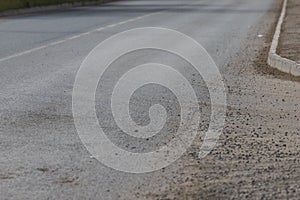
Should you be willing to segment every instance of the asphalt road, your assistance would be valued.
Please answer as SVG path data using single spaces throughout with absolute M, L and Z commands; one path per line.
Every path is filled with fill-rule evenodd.
M 129 1 L 125 0 L 96 7 L 83 7 L 60 11 L 0 19 L 0 139 L 0 199 L 206 199 L 231 198 L 274 199 L 282 198 L 297 199 L 300 195 L 299 143 L 300 139 L 299 114 L 300 87 L 299 80 L 269 69 L 266 65 L 266 57 L 274 28 L 280 8 L 280 2 L 275 0 L 221 0 L 168 0 L 164 1 L 150 0 Z M 76 131 L 72 114 L 72 92 L 76 74 L 83 60 L 96 45 L 113 35 L 122 31 L 141 27 L 160 27 L 173 29 L 182 32 L 202 44 L 215 61 L 224 79 L 227 95 L 227 113 L 226 124 L 217 146 L 208 156 L 200 161 L 196 156 L 201 144 L 201 136 L 197 138 L 184 156 L 169 166 L 156 172 L 141 174 L 131 174 L 118 171 L 105 166 L 92 157 L 82 143 Z M 105 95 L 96 95 L 96 105 L 98 120 L 107 129 L 110 140 L 123 148 L 134 152 L 143 151 L 150 151 L 162 146 L 172 137 L 166 133 L 175 129 L 178 122 L 178 105 L 174 96 L 167 90 L 154 85 L 134 94 L 131 105 L 133 118 L 139 125 L 148 125 L 149 119 L 146 113 L 151 105 L 159 103 L 165 106 L 170 120 L 158 136 L 150 140 L 150 144 L 120 134 L 107 110 L 110 105 L 100 99 Z M 111 83 L 121 76 L 122 70 L 140 63 L 152 61 L 168 64 L 185 73 L 187 78 L 198 92 L 200 100 L 203 104 L 202 111 L 203 123 L 200 128 L 206 130 L 210 113 L 209 98 L 205 84 L 200 76 L 189 70 L 189 64 L 165 52 L 144 50 L 121 58 L 105 76 L 105 84 Z M 182 46 L 186 45 L 175 41 L 173 45 Z M 100 94 L 110 89 L 104 87 Z M 155 38 L 163 43 L 164 38 Z

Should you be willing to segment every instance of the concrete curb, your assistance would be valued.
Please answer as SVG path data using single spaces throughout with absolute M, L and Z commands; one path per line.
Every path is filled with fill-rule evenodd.
M 278 22 L 274 36 L 270 50 L 268 58 L 268 64 L 272 67 L 277 69 L 283 72 L 290 74 L 294 76 L 300 76 L 300 64 L 299 64 L 296 62 L 286 58 L 284 58 L 277 54 L 277 49 L 281 32 L 281 30 L 284 18 L 286 14 L 287 5 L 287 1 L 289 0 L 284 0 L 284 2 L 280 17 Z
M 93 0 L 95 1 L 87 2 L 81 2 L 71 3 L 67 3 L 56 5 L 43 6 L 30 8 L 26 8 L 11 10 L 0 12 L 0 17 L 14 16 L 19 15 L 32 14 L 42 12 L 50 11 L 61 10 L 75 7 L 86 6 L 97 5 L 114 1 L 117 1 L 115 0 Z

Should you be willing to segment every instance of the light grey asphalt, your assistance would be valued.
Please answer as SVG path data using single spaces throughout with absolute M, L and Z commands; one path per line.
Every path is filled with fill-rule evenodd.
M 268 198 L 296 198 L 300 196 L 299 142 L 300 138 L 299 119 L 300 81 L 267 69 L 265 57 L 281 2 L 274 0 L 221 0 L 170 0 L 162 1 L 152 0 L 128 1 L 124 0 L 97 7 L 82 7 L 61 11 L 0 19 L 0 59 L 86 32 L 148 14 L 152 15 L 86 35 L 0 62 L 0 144 L 0 199 L 165 199 Z M 216 149 L 203 160 L 197 160 L 195 153 L 199 148 L 200 141 L 196 139 L 195 143 L 182 158 L 167 168 L 152 173 L 136 175 L 128 174 L 108 168 L 91 157 L 79 139 L 74 124 L 72 114 L 72 91 L 76 73 L 82 61 L 97 44 L 115 34 L 135 27 L 164 27 L 180 31 L 193 38 L 203 45 L 215 61 L 224 77 L 228 95 L 228 109 L 226 127 Z M 204 102 L 208 101 L 204 84 L 199 76 L 193 77 L 193 71 L 186 70 L 188 64 L 171 55 L 154 52 L 142 51 L 123 58 L 113 65 L 128 67 L 150 60 L 175 65 L 178 69 L 187 73 L 187 77 L 203 96 L 198 97 Z M 148 147 L 136 143 L 138 141 L 118 135 L 119 131 L 115 130 L 105 109 L 106 104 L 99 102 L 96 106 L 100 123 L 104 123 L 110 135 L 111 140 L 117 144 L 132 151 L 145 151 L 164 144 L 171 137 L 162 133 Z M 173 103 L 174 97 L 162 88 L 150 87 L 133 96 L 133 117 L 139 124 L 146 125 L 149 121 L 145 113 L 148 107 L 154 103 L 168 104 L 161 97 L 165 95 Z M 169 114 L 174 117 L 164 130 L 177 129 L 172 124 L 177 122 L 178 104 L 169 105 Z M 122 72 L 113 70 L 107 73 L 106 82 L 113 82 Z M 203 107 L 204 124 L 210 111 Z M 264 37 L 257 37 L 260 33 Z

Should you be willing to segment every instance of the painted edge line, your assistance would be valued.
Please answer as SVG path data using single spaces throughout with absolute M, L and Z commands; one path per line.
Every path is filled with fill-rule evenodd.
M 123 21 L 113 24 L 108 25 L 103 27 L 76 35 L 64 38 L 64 39 L 47 44 L 21 52 L 11 55 L 1 58 L 0 57 L 0 62 L 6 61 L 14 58 L 28 54 L 50 47 L 66 42 L 72 40 L 97 32 L 99 32 L 109 28 L 112 28 L 121 25 L 139 20 L 156 14 L 162 13 L 163 12 L 162 10 L 160 11 L 155 12 L 148 14 L 147 14 L 133 18 Z M 184 6 L 183 7 L 195 5 L 198 5 L 198 1 L 197 3 L 188 4 Z M 167 10 L 171 10 L 169 9 L 164 9 Z M 103 0 L 105 1 L 107 0 Z
M 90 31 L 67 37 L 61 40 L 55 41 L 51 43 L 47 44 L 21 52 L 11 55 L 1 58 L 0 57 L 0 62 L 6 61 L 17 57 L 32 53 L 46 48 L 61 44 L 65 42 L 80 38 L 81 37 L 88 35 L 105 30 L 111 28 L 121 25 L 139 20 L 159 13 L 162 11 L 157 11 L 159 12 L 156 12 L 140 16 L 133 18 L 127 19 L 127 20 L 112 24 L 107 25 L 103 27 L 98 28 Z
M 300 76 L 300 64 L 292 60 L 285 58 L 284 58 L 277 54 L 277 50 L 283 22 L 286 15 L 287 5 L 288 0 L 284 0 L 282 9 L 281 14 L 279 18 L 275 33 L 273 38 L 271 46 L 268 57 L 268 64 L 273 68 L 275 68 L 283 72 L 290 74 L 294 76 Z

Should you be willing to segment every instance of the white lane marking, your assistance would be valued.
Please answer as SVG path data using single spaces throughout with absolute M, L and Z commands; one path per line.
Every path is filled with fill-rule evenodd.
M 115 27 L 119 25 L 122 25 L 127 23 L 136 21 L 150 16 L 153 15 L 160 13 L 161 11 L 157 12 L 156 12 L 148 14 L 133 18 L 123 21 L 113 24 L 108 25 L 97 29 L 86 32 L 76 35 L 64 38 L 64 39 L 47 44 L 34 48 L 18 53 L 8 56 L 1 58 L 0 57 L 0 62 L 5 61 L 21 56 L 34 52 L 47 48 L 53 46 L 66 42 L 72 40 L 77 39 L 83 36 L 84 36 L 97 32 L 102 31 L 106 29 Z
M 121 25 L 139 20 L 156 14 L 161 13 L 166 10 L 172 10 L 170 9 L 165 9 L 165 10 L 152 13 L 140 16 L 123 21 L 113 24 L 108 25 L 103 27 L 76 35 L 64 38 L 64 39 L 57 41 L 44 45 L 34 48 L 18 53 L 8 56 L 1 58 L 0 57 L 0 62 L 5 61 L 21 56 L 37 51 L 53 46 L 72 40 L 77 39 L 83 36 L 84 36 L 97 32 L 102 31 L 106 29 L 115 27 L 119 25 Z M 185 7 L 200 4 L 197 2 L 189 4 L 181 7 Z

